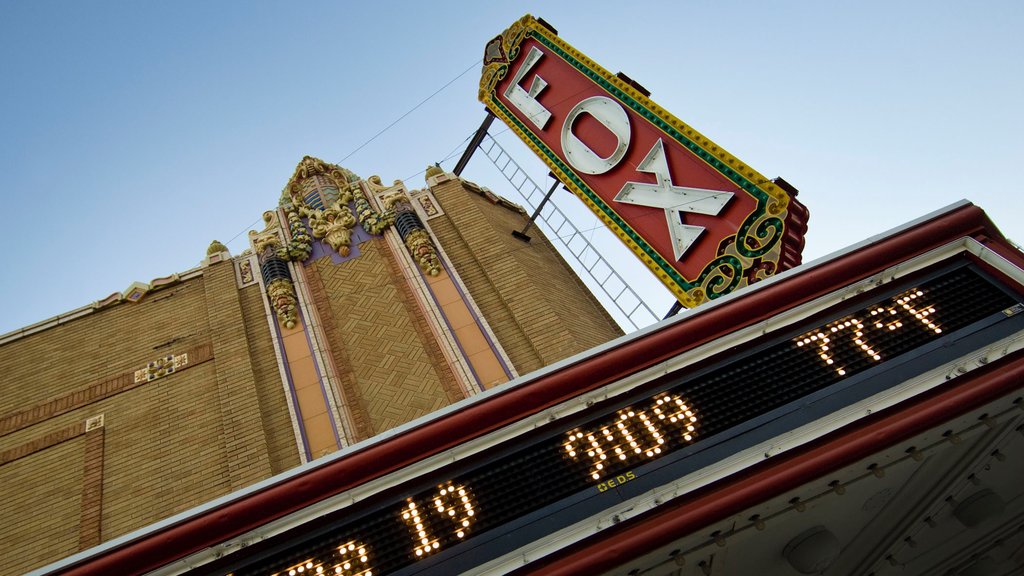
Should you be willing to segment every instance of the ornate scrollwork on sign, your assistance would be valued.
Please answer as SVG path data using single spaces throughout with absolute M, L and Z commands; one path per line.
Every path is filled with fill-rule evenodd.
M 781 179 L 769 180 L 648 99 L 648 93 L 626 77 L 609 72 L 564 41 L 544 21 L 525 15 L 485 46 L 479 97 L 491 113 L 508 125 L 552 170 L 552 174 L 587 205 L 664 283 L 685 307 L 693 307 L 800 264 L 808 213 L 796 198 L 797 190 Z M 620 145 L 610 157 L 597 156 L 578 138 L 566 145 L 577 113 L 600 117 Z M 549 122 L 555 103 L 573 110 L 560 124 Z M 676 163 L 693 162 L 694 172 L 674 175 L 669 171 L 670 159 Z M 558 84 L 572 94 L 560 99 L 551 95 Z M 637 172 L 656 174 L 657 184 L 636 177 Z M 691 221 L 684 211 L 709 217 Z M 543 60 L 543 72 L 538 76 L 534 67 Z M 619 208 L 627 204 L 637 207 L 627 211 Z
M 509 62 L 516 59 L 519 53 L 519 47 L 526 36 L 529 24 L 535 20 L 530 15 L 526 15 L 515 22 L 498 37 L 489 42 L 485 48 L 485 56 L 478 97 L 482 100 L 492 91 L 497 83 L 506 76 L 509 68 Z

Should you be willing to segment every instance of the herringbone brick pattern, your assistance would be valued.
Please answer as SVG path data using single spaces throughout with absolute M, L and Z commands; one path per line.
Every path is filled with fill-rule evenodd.
M 458 383 L 451 366 L 445 361 L 443 353 L 430 328 L 425 313 L 416 302 L 411 288 L 407 282 L 400 281 L 403 273 L 400 265 L 392 258 L 385 258 L 390 276 L 395 280 L 395 284 L 398 294 L 407 314 L 425 346 L 425 352 L 439 378 L 449 403 L 464 399 L 465 395 Z
M 342 337 L 334 318 L 332 307 L 319 272 L 319 266 L 306 266 L 306 275 L 312 300 L 322 319 L 322 331 L 326 339 L 333 363 L 343 404 L 346 408 L 346 417 L 351 418 L 350 427 L 355 437 L 350 440 L 358 441 L 373 436 L 374 432 L 366 404 L 359 391 L 357 380 Z
M 376 238 L 360 245 L 361 257 L 334 266 L 328 258 L 323 258 L 315 264 L 329 302 L 339 342 L 330 342 L 332 349 L 342 348 L 355 383 L 356 394 L 369 417 L 373 432 L 379 433 L 447 405 L 450 401 L 428 350 L 429 345 L 415 325 L 399 284 L 405 280 L 392 276 L 386 259 L 391 257 L 382 239 Z

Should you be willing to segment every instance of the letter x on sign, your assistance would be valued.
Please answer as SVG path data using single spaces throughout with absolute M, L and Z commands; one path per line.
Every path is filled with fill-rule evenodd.
M 625 183 L 613 200 L 618 202 L 664 209 L 666 216 L 675 258 L 681 261 L 685 253 L 705 229 L 701 226 L 684 224 L 684 212 L 696 213 L 708 215 L 718 215 L 733 197 L 732 192 L 710 190 L 673 185 L 669 171 L 663 141 L 659 139 L 638 166 L 636 170 L 656 175 L 656 183 L 652 184 L 629 181 Z

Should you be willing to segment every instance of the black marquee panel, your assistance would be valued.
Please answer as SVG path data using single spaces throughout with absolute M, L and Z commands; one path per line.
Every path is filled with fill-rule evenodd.
M 205 572 L 260 576 L 321 574 L 376 576 L 434 571 L 452 574 L 476 566 L 741 450 L 828 414 L 1024 328 L 1019 298 L 968 263 L 956 262 L 918 277 L 884 286 L 863 297 L 717 357 L 705 365 L 673 373 L 639 390 L 488 450 L 404 486 L 248 548 L 201 569 Z

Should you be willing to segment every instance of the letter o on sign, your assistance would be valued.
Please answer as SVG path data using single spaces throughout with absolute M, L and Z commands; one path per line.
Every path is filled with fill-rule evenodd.
M 631 136 L 630 122 L 625 110 L 619 104 L 607 97 L 595 96 L 583 100 L 570 111 L 563 123 L 561 135 L 561 145 L 567 160 L 576 170 L 588 174 L 602 174 L 614 168 L 622 159 L 627 151 Z M 577 118 L 584 113 L 589 114 L 614 134 L 617 140 L 616 147 L 607 158 L 599 156 L 573 133 L 572 128 Z

